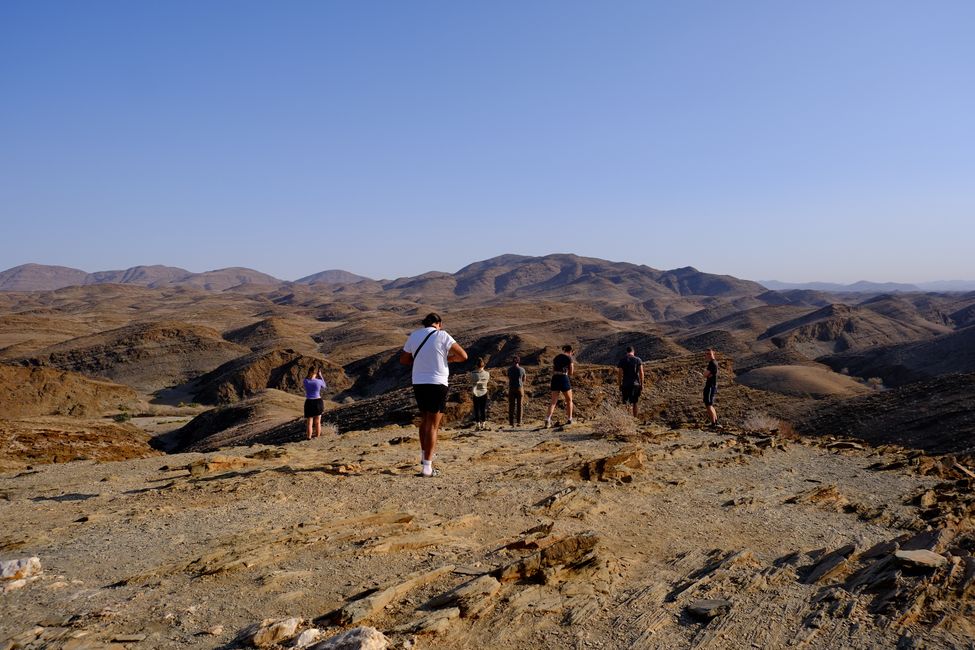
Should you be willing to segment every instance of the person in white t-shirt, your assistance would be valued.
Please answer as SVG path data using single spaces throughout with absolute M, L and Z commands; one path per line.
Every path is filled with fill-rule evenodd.
M 434 475 L 432 461 L 436 445 L 438 430 L 446 407 L 449 372 L 448 363 L 465 361 L 468 357 L 466 352 L 442 327 L 442 319 L 437 313 L 429 313 L 422 322 L 423 327 L 410 334 L 400 354 L 400 363 L 412 366 L 412 382 L 415 397 L 421 418 L 419 433 L 421 449 L 421 475 L 427 478 Z

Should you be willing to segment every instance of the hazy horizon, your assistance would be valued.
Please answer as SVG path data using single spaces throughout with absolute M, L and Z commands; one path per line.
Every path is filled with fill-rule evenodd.
M 691 266 L 710 273 L 792 282 L 925 282 L 975 279 L 975 259 L 968 250 L 975 234 L 975 87 L 971 82 L 975 3 L 941 2 L 936 10 L 909 2 L 670 5 L 632 1 L 607 6 L 575 1 L 473 5 L 372 3 L 358 6 L 297 1 L 275 6 L 249 2 L 134 4 L 111 0 L 94 4 L 10 1 L 0 8 L 0 77 L 6 99 L 0 106 L 0 213 L 6 225 L 0 249 L 3 269 L 31 262 L 95 270 L 124 269 L 157 259 L 188 270 L 244 265 L 286 279 L 337 268 L 375 279 L 412 276 L 510 253 L 538 256 L 560 251 L 666 269 Z

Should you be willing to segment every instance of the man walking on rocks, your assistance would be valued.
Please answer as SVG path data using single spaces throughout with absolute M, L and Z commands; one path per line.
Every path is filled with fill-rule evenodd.
M 509 427 L 522 426 L 524 390 L 524 386 L 526 379 L 526 371 L 520 365 L 520 356 L 515 356 L 513 360 L 513 364 L 508 368 L 507 373 L 509 383 L 508 398 L 508 411 Z
M 717 388 L 716 382 L 717 382 L 718 367 L 716 363 L 716 355 L 714 350 L 709 348 L 706 352 L 706 357 L 708 361 L 705 373 L 705 384 L 703 392 L 703 398 L 710 420 L 710 427 L 718 427 L 718 419 L 714 404 Z
M 421 449 L 421 476 L 429 477 L 434 475 L 432 463 L 436 446 L 438 430 L 445 410 L 448 392 L 449 363 L 465 361 L 468 357 L 466 352 L 442 327 L 442 319 L 437 313 L 429 313 L 422 322 L 423 327 L 410 334 L 400 354 L 400 364 L 412 366 L 412 381 L 414 394 L 421 418 L 419 433 Z
M 626 355 L 618 362 L 617 371 L 622 403 L 632 405 L 632 413 L 635 418 L 638 414 L 637 403 L 642 391 L 644 383 L 644 376 L 643 361 L 635 355 L 635 349 L 630 345 L 626 349 Z

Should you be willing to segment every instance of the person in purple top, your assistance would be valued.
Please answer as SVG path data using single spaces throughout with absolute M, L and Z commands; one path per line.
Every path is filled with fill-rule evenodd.
M 312 439 L 314 430 L 314 437 L 321 437 L 321 417 L 324 411 L 324 402 L 321 393 L 327 386 L 319 369 L 313 367 L 309 369 L 307 377 L 302 381 L 305 393 L 304 416 L 307 421 L 307 439 Z

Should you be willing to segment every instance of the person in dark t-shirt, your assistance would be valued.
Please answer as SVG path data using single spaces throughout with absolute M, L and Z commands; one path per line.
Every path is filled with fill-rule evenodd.
M 717 388 L 717 381 L 718 367 L 716 361 L 716 355 L 713 349 L 706 350 L 706 357 L 708 361 L 705 373 L 705 384 L 703 392 L 703 398 L 710 420 L 710 425 L 714 427 L 718 426 L 718 420 L 716 410 L 714 404 Z
M 624 405 L 628 404 L 632 405 L 632 412 L 634 417 L 638 416 L 637 404 L 644 382 L 643 360 L 635 355 L 635 349 L 629 345 L 626 350 L 626 356 L 621 359 L 617 365 L 617 372 L 621 395 L 621 400 Z
M 520 366 L 520 356 L 514 356 L 513 363 L 508 369 L 507 374 L 509 382 L 508 401 L 509 406 L 508 413 L 510 427 L 521 426 L 523 413 L 524 386 L 526 379 L 526 372 L 524 368 Z
M 572 355 L 572 345 L 564 345 L 561 353 L 553 359 L 553 376 L 550 384 L 551 394 L 551 401 L 545 421 L 545 428 L 551 427 L 551 419 L 557 404 L 560 394 L 565 396 L 567 416 L 567 424 L 572 424 L 573 410 L 572 391 L 570 378 L 574 371 L 574 363 Z

